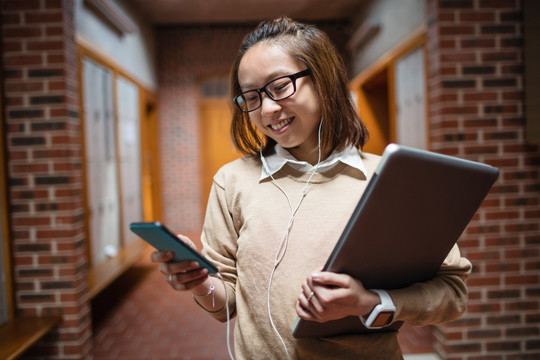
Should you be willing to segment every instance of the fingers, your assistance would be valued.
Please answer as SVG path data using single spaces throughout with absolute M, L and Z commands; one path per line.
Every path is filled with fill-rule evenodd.
M 165 277 L 167 281 L 173 289 L 180 291 L 190 290 L 196 287 L 204 282 L 208 276 L 207 275 L 207 271 L 199 271 L 200 278 L 197 274 L 197 272 L 193 272 L 189 274 L 185 273 L 173 274 L 166 275 Z M 206 270 L 205 268 L 201 270 Z
M 320 285 L 328 287 L 345 287 L 349 286 L 351 278 L 350 276 L 343 274 L 336 273 L 330 272 L 313 272 L 308 280 L 310 281 L 315 285 Z
M 306 281 L 302 286 L 302 291 L 298 299 L 297 304 L 297 313 L 301 318 L 314 321 L 321 321 L 321 314 L 324 310 L 321 302 L 317 296 L 317 290 L 311 288 Z
M 170 261 L 174 257 L 174 253 L 170 251 L 166 251 L 158 252 L 160 251 L 156 251 L 151 254 L 150 258 L 152 262 L 159 263 Z

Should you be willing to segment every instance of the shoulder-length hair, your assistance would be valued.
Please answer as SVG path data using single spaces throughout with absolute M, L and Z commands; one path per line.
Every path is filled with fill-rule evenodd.
M 362 148 L 368 137 L 368 129 L 359 117 L 351 98 L 347 82 L 345 67 L 333 44 L 324 32 L 311 25 L 303 24 L 286 17 L 283 17 L 260 23 L 254 30 L 245 37 L 233 65 L 231 73 L 231 93 L 234 97 L 242 92 L 238 79 L 239 65 L 246 52 L 254 45 L 262 41 L 279 45 L 292 56 L 302 61 L 311 72 L 311 78 L 314 84 L 320 105 L 322 118 L 321 139 L 321 151 L 326 157 L 334 150 L 339 151 L 350 145 Z M 257 155 L 261 149 L 265 153 L 275 145 L 275 141 L 267 136 L 262 139 L 260 133 L 250 120 L 248 113 L 244 113 L 234 105 L 231 126 L 231 136 L 237 149 L 246 155 Z

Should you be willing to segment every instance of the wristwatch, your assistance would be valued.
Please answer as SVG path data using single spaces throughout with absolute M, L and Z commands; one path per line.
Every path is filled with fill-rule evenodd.
M 366 317 L 360 315 L 360 319 L 365 326 L 370 329 L 379 329 L 388 325 L 392 322 L 396 309 L 396 308 L 390 296 L 386 291 L 382 290 L 369 290 L 378 294 L 380 298 L 381 303 L 375 306 L 371 313 Z

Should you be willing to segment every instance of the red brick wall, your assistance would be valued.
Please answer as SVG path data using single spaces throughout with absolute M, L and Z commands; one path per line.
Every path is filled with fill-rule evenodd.
M 470 290 L 470 303 L 466 314 L 457 321 L 436 327 L 437 349 L 445 359 L 467 359 L 484 360 L 540 358 L 540 194 L 539 178 L 540 155 L 538 146 L 525 142 L 524 94 L 522 10 L 520 0 L 472 0 L 456 1 L 428 0 L 428 74 L 432 149 L 436 151 L 491 164 L 500 168 L 501 176 L 460 242 L 462 252 L 474 264 L 474 271 L 468 282 Z
M 81 359 L 89 355 L 91 333 L 87 292 L 82 169 L 77 67 L 74 21 L 74 0 L 2 0 L 3 82 L 5 111 L 3 117 L 6 133 L 8 183 L 16 316 L 63 315 L 60 327 L 28 352 L 25 357 L 40 356 L 61 359 Z
M 196 234 L 201 232 L 204 213 L 202 208 L 203 200 L 209 194 L 202 194 L 201 181 L 198 106 L 199 83 L 207 77 L 227 77 L 238 46 L 243 36 L 250 27 L 227 28 L 223 27 L 204 28 L 194 27 L 159 28 L 156 34 L 158 58 L 158 87 L 159 131 L 162 174 L 161 178 L 163 214 L 163 221 L 176 231 L 188 234 Z

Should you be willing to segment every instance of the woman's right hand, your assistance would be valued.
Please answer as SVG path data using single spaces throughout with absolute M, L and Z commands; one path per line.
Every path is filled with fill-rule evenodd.
M 159 271 L 165 275 L 166 282 L 167 280 L 173 289 L 180 291 L 190 290 L 197 294 L 197 289 L 200 292 L 208 287 L 203 284 L 208 277 L 208 270 L 200 266 L 198 262 L 189 260 L 177 262 L 170 261 L 174 258 L 174 253 L 170 251 L 157 251 L 151 254 L 151 261 L 159 264 Z M 187 244 L 196 251 L 197 249 L 193 242 L 187 237 L 183 235 L 177 235 L 179 239 Z

